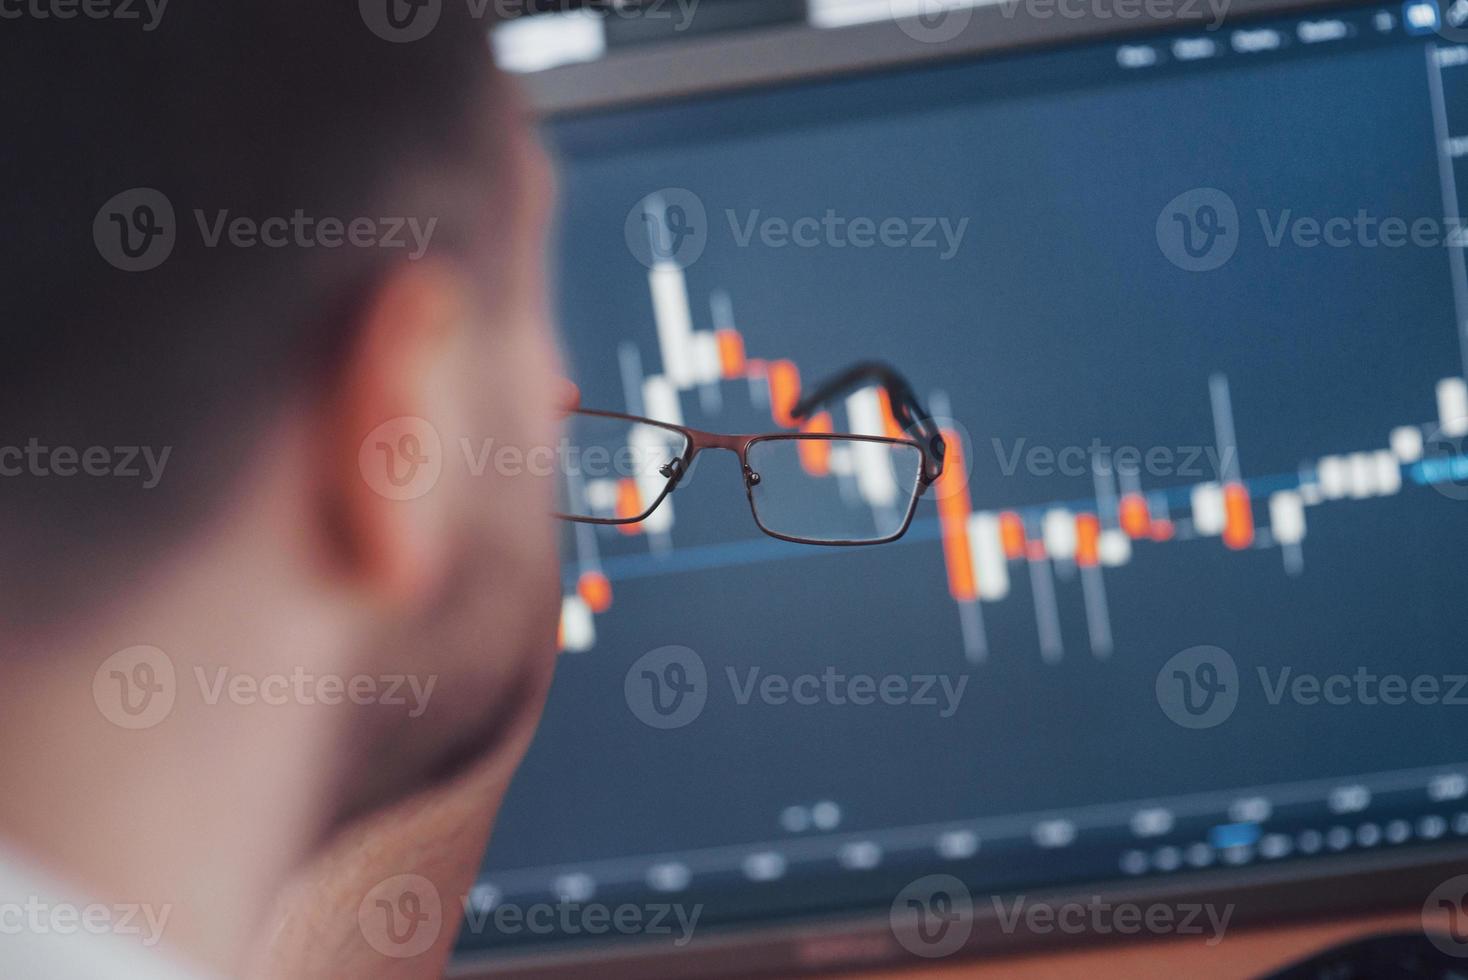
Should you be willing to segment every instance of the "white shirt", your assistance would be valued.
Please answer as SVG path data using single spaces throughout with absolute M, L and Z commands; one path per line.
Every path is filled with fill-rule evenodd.
M 0 976 L 9 980 L 207 980 L 202 974 L 188 971 L 165 952 L 167 924 L 173 910 L 140 905 L 111 904 L 73 899 L 64 888 L 8 850 L 0 846 Z

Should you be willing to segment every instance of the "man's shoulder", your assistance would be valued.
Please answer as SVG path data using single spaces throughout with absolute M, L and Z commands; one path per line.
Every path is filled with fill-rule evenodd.
M 200 972 L 188 970 L 166 951 L 164 931 L 173 910 L 139 903 L 111 903 L 80 898 L 80 890 L 69 887 L 0 843 L 0 978 L 44 978 L 48 980 L 209 980 Z

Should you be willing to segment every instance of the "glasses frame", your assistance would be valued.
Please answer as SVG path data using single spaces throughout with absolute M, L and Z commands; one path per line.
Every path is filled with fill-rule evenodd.
M 798 544 L 837 547 L 857 547 L 891 543 L 903 537 L 909 529 L 921 499 L 942 474 L 946 446 L 938 427 L 917 401 L 910 387 L 895 370 L 876 361 L 858 364 L 815 389 L 812 394 L 800 400 L 790 413 L 798 421 L 807 418 L 818 406 L 846 392 L 877 381 L 887 390 L 896 421 L 919 430 L 924 440 L 843 433 L 776 432 L 752 434 L 724 434 L 691 428 L 625 413 L 579 408 L 569 414 L 619 420 L 676 433 L 684 439 L 685 450 L 662 468 L 668 480 L 659 496 L 635 518 L 601 518 L 556 514 L 562 520 L 604 526 L 622 526 L 640 523 L 648 518 L 680 484 L 690 471 L 697 456 L 705 450 L 730 451 L 738 457 L 748 502 L 757 527 L 769 537 Z M 918 450 L 921 458 L 915 491 L 911 495 L 899 530 L 882 538 L 851 540 L 825 540 L 788 535 L 772 530 L 763 523 L 752 495 L 760 476 L 749 464 L 749 448 L 763 442 L 807 440 L 850 441 L 908 446 Z

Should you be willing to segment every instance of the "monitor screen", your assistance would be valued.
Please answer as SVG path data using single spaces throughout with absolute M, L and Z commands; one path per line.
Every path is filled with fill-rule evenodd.
M 545 721 L 509 796 L 469 910 L 466 949 L 608 939 L 570 913 L 536 928 L 497 928 L 491 909 L 537 905 L 697 909 L 696 929 L 709 931 L 888 908 L 904 888 L 930 874 L 953 875 L 976 897 L 1094 881 L 1148 881 L 1271 864 L 1309 872 L 1348 853 L 1422 848 L 1468 837 L 1468 752 L 1459 736 L 1468 695 L 1459 591 L 1468 577 L 1468 388 L 1464 382 L 1468 309 L 1457 186 L 1468 150 L 1468 57 L 1431 3 L 1412 2 L 1077 44 L 562 117 L 547 128 L 563 169 L 556 294 L 569 369 L 587 406 L 728 434 L 790 430 L 797 394 L 858 360 L 887 361 L 906 377 L 949 436 L 947 466 L 899 542 L 859 549 L 792 544 L 760 533 L 735 455 L 709 451 L 642 525 L 565 525 L 562 652 Z M 894 473 L 884 460 L 840 450 L 795 466 L 835 521 L 888 519 Z M 660 478 L 612 468 L 577 487 L 586 505 L 611 518 L 648 503 Z M 890 433 L 891 405 L 870 388 L 832 402 L 825 420 L 836 432 Z

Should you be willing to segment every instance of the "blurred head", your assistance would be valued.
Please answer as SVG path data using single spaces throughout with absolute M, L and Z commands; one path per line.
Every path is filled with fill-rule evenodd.
M 549 483 L 497 451 L 555 444 L 559 371 L 543 299 L 542 238 L 551 195 L 547 167 L 515 94 L 490 64 L 486 25 L 449 3 L 429 36 L 403 44 L 378 36 L 353 2 L 174 3 L 152 28 L 106 20 L 22 18 L 6 24 L 3 266 L 8 323 L 0 342 L 0 534 L 0 608 L 10 641 L 0 666 L 90 675 L 112 648 L 156 641 L 178 664 L 181 703 L 167 725 L 268 722 L 244 708 L 194 714 L 182 703 L 191 665 L 228 663 L 235 672 L 364 676 L 410 673 L 435 683 L 427 706 L 347 702 L 310 720 L 330 733 L 320 807 L 323 833 L 356 813 L 399 799 L 511 741 L 518 745 L 538 711 L 552 662 L 558 598 Z

